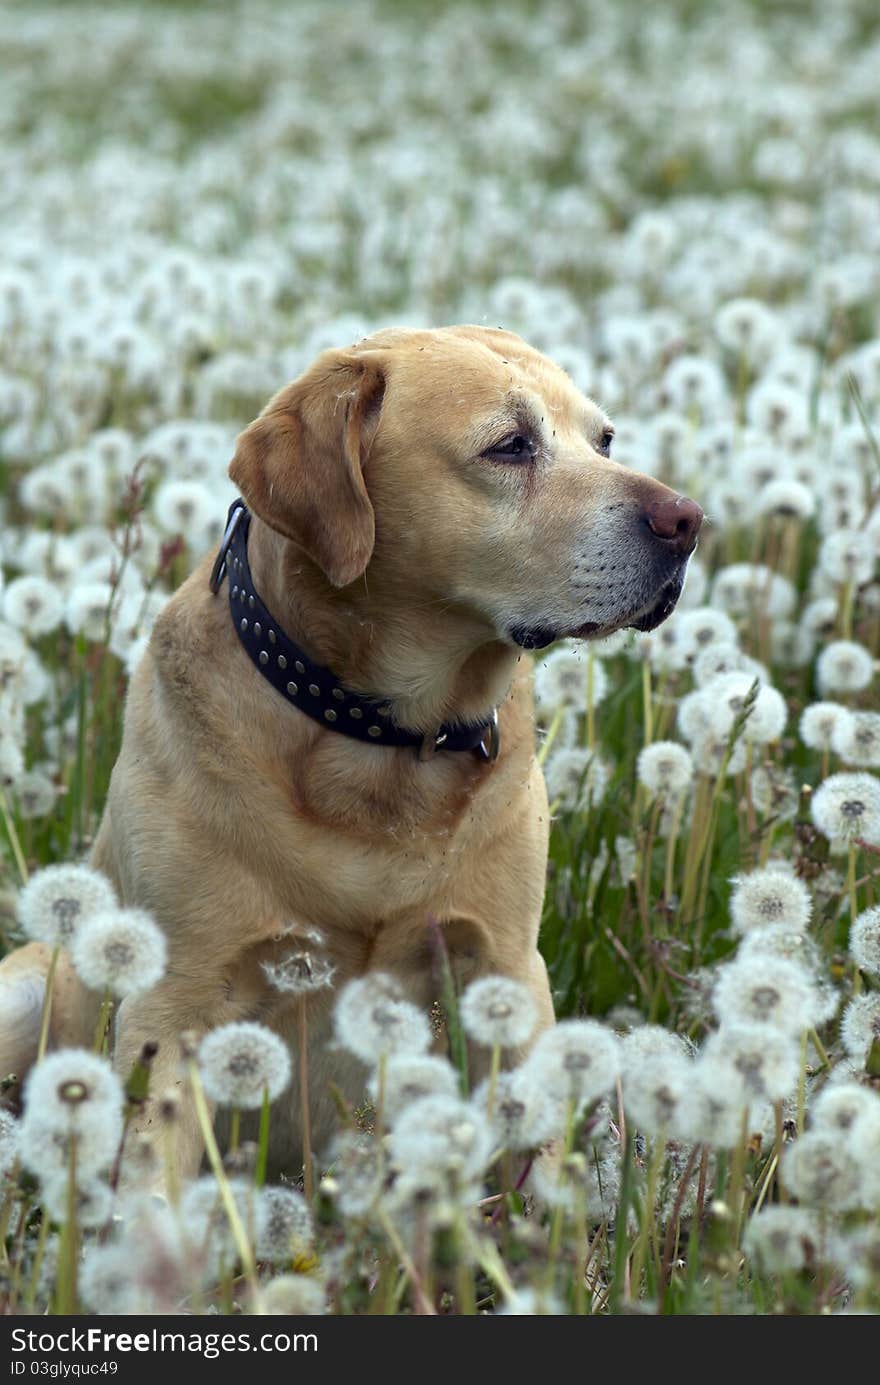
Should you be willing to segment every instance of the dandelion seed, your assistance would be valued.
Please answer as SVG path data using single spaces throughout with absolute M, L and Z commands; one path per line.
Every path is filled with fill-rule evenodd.
M 706 684 L 702 690 L 710 707 L 710 731 L 719 740 L 728 736 L 745 705 L 754 680 L 749 673 L 737 671 L 717 678 Z M 787 718 L 787 711 L 784 699 L 776 689 L 766 685 L 761 685 L 740 734 L 746 742 L 764 744 L 778 740 L 784 729 Z
M 859 995 L 852 998 L 844 1010 L 841 1018 L 840 1035 L 845 1051 L 855 1060 L 866 1061 L 873 1044 L 880 1041 L 880 991 Z
M 23 576 L 10 582 L 3 595 L 3 615 L 9 623 L 35 638 L 49 634 L 59 626 L 63 615 L 63 598 L 53 584 L 44 578 L 35 576 Z
M 850 928 L 848 944 L 850 955 L 860 969 L 872 975 L 880 976 L 880 906 L 873 906 L 857 916 Z
M 552 750 L 543 767 L 549 801 L 558 803 L 563 809 L 571 811 L 582 810 L 599 801 L 604 793 L 608 780 L 608 770 L 596 752 L 583 748 Z
M 494 1147 L 515 1151 L 524 1151 L 536 1148 L 552 1137 L 562 1135 L 565 1129 L 566 1113 L 564 1105 L 540 1089 L 527 1072 L 521 1067 L 510 1072 L 500 1073 L 497 1079 L 490 1123 Z M 490 1084 L 488 1078 L 473 1092 L 472 1101 L 477 1109 L 488 1117 L 488 1096 Z
M 796 1272 L 813 1266 L 816 1258 L 820 1239 L 816 1215 L 804 1208 L 786 1206 L 767 1207 L 758 1214 L 750 1218 L 743 1236 L 743 1250 L 768 1274 Z
M 18 1152 L 19 1123 L 10 1112 L 0 1108 L 0 1181 L 14 1165 Z
M 730 1022 L 707 1039 L 701 1054 L 702 1079 L 725 1093 L 730 1104 L 739 1107 L 740 1113 L 757 1102 L 785 1100 L 795 1090 L 800 1070 L 798 1044 L 790 1033 L 759 1023 Z
M 637 757 L 636 770 L 638 780 L 654 795 L 666 799 L 678 797 L 688 788 L 693 779 L 694 769 L 692 757 L 684 747 L 673 741 L 658 741 L 642 749 Z
M 536 1082 L 552 1099 L 579 1109 L 597 1099 L 614 1085 L 619 1071 L 619 1041 L 610 1030 L 593 1021 L 567 1020 L 541 1035 L 524 1065 L 528 1080 Z
M 590 688 L 593 706 L 598 706 L 605 698 L 608 688 L 608 678 L 600 660 L 573 646 L 557 647 L 540 662 L 536 662 L 534 670 L 535 699 L 538 706 L 553 711 L 561 705 L 583 710 L 586 706 L 588 695 L 588 679 L 592 679 Z
M 823 1130 L 847 1140 L 862 1127 L 876 1139 L 880 1139 L 880 1097 L 870 1089 L 853 1082 L 843 1082 L 823 1088 L 811 1104 L 810 1111 L 813 1128 Z
M 456 1098 L 433 1096 L 420 1099 L 399 1115 L 390 1135 L 391 1156 L 398 1168 L 412 1172 L 440 1188 L 463 1187 L 482 1174 L 491 1152 L 491 1142 L 487 1122 L 477 1108 Z
M 813 822 L 820 832 L 832 840 L 832 849 L 840 842 L 847 844 L 859 837 L 871 844 L 880 843 L 880 779 L 868 773 L 838 773 L 826 778 L 812 796 L 810 807 Z
M 275 1277 L 261 1288 L 262 1311 L 268 1315 L 316 1316 L 326 1313 L 326 1287 L 320 1279 L 301 1274 L 289 1274 Z
M 785 1149 L 780 1168 L 781 1179 L 790 1194 L 805 1204 L 833 1210 L 845 1210 L 859 1206 L 863 1183 L 861 1172 L 845 1144 L 835 1135 L 828 1135 L 820 1131 L 810 1131 Z
M 120 1081 L 107 1062 L 85 1050 L 65 1049 L 44 1058 L 31 1070 L 24 1087 L 25 1112 L 20 1125 L 20 1154 L 26 1166 L 43 1178 L 68 1167 L 72 1141 L 76 1143 L 76 1166 L 80 1177 L 86 1178 L 109 1168 L 116 1155 L 122 1131 L 123 1092 Z
M 858 587 L 871 580 L 876 562 L 876 552 L 868 536 L 863 531 L 842 529 L 827 535 L 820 546 L 818 560 L 820 568 L 833 581 L 839 583 L 851 583 Z
M 93 1229 L 107 1226 L 113 1211 L 113 1194 L 108 1184 L 97 1179 L 78 1180 L 75 1193 L 75 1215 L 78 1226 L 84 1229 Z M 55 1222 L 64 1223 L 69 1220 L 69 1176 L 67 1171 L 60 1171 L 41 1178 L 41 1202 L 45 1213 Z
M 383 1058 L 394 1056 L 418 1056 L 427 1050 L 432 1039 L 428 1019 L 414 1006 L 404 999 L 401 986 L 391 977 L 377 972 L 347 984 L 340 994 L 335 1011 L 335 1022 L 339 1042 L 367 1064 L 376 1064 Z
M 73 963 L 86 985 L 95 990 L 107 990 L 120 997 L 148 990 L 160 980 L 165 970 L 167 947 L 165 936 L 146 911 L 135 909 L 115 909 L 111 911 L 89 915 L 75 935 L 71 949 Z
M 76 865 L 48 866 L 34 875 L 19 894 L 18 913 L 22 927 L 28 936 L 51 945 L 70 946 L 82 921 L 92 915 L 114 909 L 116 905 L 115 893 L 106 878 L 89 867 Z
M 733 878 L 730 905 L 732 923 L 736 933 L 745 934 L 754 928 L 770 925 L 784 926 L 793 930 L 802 930 L 808 926 L 812 909 L 812 900 L 807 886 L 789 870 L 771 867 L 766 867 Z
M 845 718 L 840 718 L 832 729 L 831 747 L 845 763 L 859 768 L 880 767 L 880 713 L 854 711 Z
M 522 984 L 501 976 L 489 976 L 472 982 L 462 996 L 460 1007 L 461 1021 L 466 1031 L 478 1042 L 489 1047 L 513 1048 L 526 1043 L 535 1030 L 538 1018 L 536 1006 L 529 990 Z
M 318 991 L 331 986 L 337 968 L 321 950 L 327 945 L 324 935 L 318 929 L 307 929 L 302 935 L 303 946 L 282 959 L 279 963 L 263 963 L 262 968 L 270 983 L 278 990 L 287 994 L 300 995 Z
M 682 1111 L 689 1101 L 693 1076 L 693 1064 L 680 1049 L 678 1053 L 663 1052 L 642 1054 L 638 1063 L 624 1061 L 623 1078 L 624 1105 L 629 1117 L 646 1135 L 674 1138 L 686 1127 L 687 1116 L 682 1117 Z
M 840 640 L 827 645 L 816 660 L 816 679 L 821 694 L 858 692 L 866 688 L 872 681 L 874 670 L 874 662 L 870 651 L 856 642 Z
M 290 1084 L 291 1062 L 287 1045 L 272 1031 L 259 1023 L 241 1022 L 227 1024 L 207 1034 L 199 1046 L 198 1063 L 206 1094 L 222 1105 L 245 1109 L 259 1108 L 263 1101 L 264 1091 L 268 1091 L 269 1099 L 273 1100 Z
M 798 963 L 764 953 L 741 957 L 720 969 L 713 995 L 713 1008 L 722 1026 L 753 1021 L 788 1034 L 798 1034 L 816 1024 L 820 1011 L 818 998 L 808 972 Z
M 256 1233 L 255 1250 L 256 1258 L 275 1264 L 290 1261 L 303 1254 L 312 1246 L 314 1235 L 310 1211 L 303 1195 L 291 1188 L 279 1187 L 267 1187 L 259 1190 L 256 1203 Z
M 807 706 L 801 716 L 799 727 L 800 738 L 808 748 L 823 751 L 830 751 L 835 733 L 852 718 L 852 712 L 841 704 L 830 702 L 817 702 Z
M 426 1096 L 456 1096 L 458 1089 L 458 1077 L 449 1062 L 443 1058 L 426 1055 L 411 1057 L 403 1056 L 389 1058 L 385 1070 L 384 1093 L 384 1115 L 388 1123 L 393 1125 L 398 1116 L 414 1101 Z M 374 1103 L 378 1098 L 378 1081 L 374 1074 L 370 1079 L 368 1089 Z

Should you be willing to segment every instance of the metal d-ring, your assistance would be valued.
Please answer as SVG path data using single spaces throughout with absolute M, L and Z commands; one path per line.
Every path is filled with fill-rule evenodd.
M 209 582 L 211 592 L 216 595 L 220 588 L 226 575 L 227 567 L 226 562 L 229 548 L 239 523 L 246 512 L 246 506 L 244 500 L 239 500 L 230 513 L 227 525 L 212 570 Z
M 485 760 L 492 762 L 497 760 L 500 749 L 500 737 L 498 711 L 497 707 L 493 709 L 491 722 L 488 728 L 489 734 L 489 745 L 488 750 L 485 744 L 485 737 L 480 742 L 478 748 L 480 753 Z

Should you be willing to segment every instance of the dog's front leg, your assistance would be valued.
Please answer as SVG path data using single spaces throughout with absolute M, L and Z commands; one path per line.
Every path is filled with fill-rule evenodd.
M 115 1047 L 115 1067 L 124 1083 L 148 1043 L 158 1046 L 150 1068 L 149 1095 L 131 1123 L 127 1139 L 138 1143 L 143 1159 L 129 1173 L 124 1159 L 122 1185 L 165 1193 L 169 1161 L 180 1185 L 197 1175 L 204 1151 L 204 1141 L 181 1048 L 181 1034 L 192 1034 L 197 1041 L 210 1026 L 193 1015 L 191 989 L 185 991 L 162 983 L 145 994 L 125 998 L 118 1012 Z M 159 1110 L 167 1103 L 167 1113 Z M 208 1105 L 213 1120 L 213 1106 Z

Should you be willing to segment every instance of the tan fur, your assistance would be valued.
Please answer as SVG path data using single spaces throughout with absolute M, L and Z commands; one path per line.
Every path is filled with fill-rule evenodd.
M 546 970 L 537 949 L 549 830 L 546 788 L 535 755 L 530 658 L 509 639 L 509 623 L 554 623 L 562 634 L 591 623 L 602 633 L 651 605 L 641 577 L 650 543 L 636 519 L 666 488 L 599 455 L 595 447 L 607 420 L 552 363 L 511 334 L 465 326 L 433 331 L 387 330 L 346 351 L 325 352 L 304 376 L 280 392 L 240 439 L 230 472 L 253 510 L 248 552 L 256 588 L 285 631 L 350 689 L 387 698 L 398 723 L 421 734 L 450 719 L 477 720 L 498 706 L 502 754 L 492 765 L 469 753 L 440 753 L 422 762 L 412 750 L 379 748 L 342 736 L 289 707 L 248 661 L 230 622 L 227 592 L 209 593 L 210 555 L 166 606 L 130 687 L 123 743 L 92 858 L 128 903 L 149 909 L 168 934 L 168 975 L 149 994 L 122 1002 L 116 1034 L 117 1064 L 126 1073 L 145 1040 L 159 1041 L 152 1091 L 179 1085 L 178 1034 L 240 1019 L 263 1020 L 295 1042 L 298 1005 L 268 986 L 260 964 L 291 952 L 297 926 L 322 929 L 337 970 L 336 986 L 372 970 L 394 973 L 417 1004 L 427 1007 L 436 996 L 426 920 L 439 918 L 461 979 L 498 972 L 529 985 L 545 1027 L 554 1020 Z M 333 1128 L 330 1080 L 357 1102 L 363 1090 L 364 1069 L 332 1044 L 332 990 L 308 1000 L 315 1143 L 325 1144 Z M 500 465 L 480 453 L 526 413 L 543 435 L 542 454 L 534 465 Z M 66 995 L 56 1009 L 56 1040 L 90 1029 L 96 1001 L 68 977 Z M 294 1174 L 300 1165 L 296 1087 L 277 1104 L 278 1156 Z M 195 1173 L 202 1151 L 194 1117 L 185 1101 L 178 1136 L 181 1174 Z M 148 1106 L 139 1125 L 149 1132 L 155 1115 Z

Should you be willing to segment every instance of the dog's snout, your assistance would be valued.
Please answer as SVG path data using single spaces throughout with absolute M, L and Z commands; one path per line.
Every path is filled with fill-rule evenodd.
M 703 520 L 703 511 L 697 503 L 686 497 L 675 495 L 648 504 L 644 515 L 652 532 L 682 554 L 690 553 L 693 549 Z

